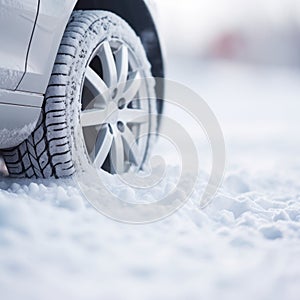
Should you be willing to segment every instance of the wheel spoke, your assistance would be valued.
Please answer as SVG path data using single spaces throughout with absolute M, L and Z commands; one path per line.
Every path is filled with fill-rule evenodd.
M 108 170 L 107 159 L 109 156 L 110 162 L 110 168 L 112 173 L 123 174 L 131 164 L 141 165 L 146 146 L 142 143 L 138 143 L 136 136 L 136 131 L 126 124 L 142 124 L 150 122 L 150 114 L 147 108 L 140 104 L 141 89 L 144 87 L 142 80 L 140 71 L 135 65 L 131 65 L 129 50 L 127 46 L 122 44 L 118 47 L 112 48 L 108 41 L 104 41 L 96 51 L 97 55 L 96 60 L 91 62 L 91 67 L 87 67 L 84 85 L 84 94 L 83 110 L 80 117 L 86 145 L 90 157 L 95 168 Z M 135 125 L 138 129 L 139 133 L 147 127 Z M 132 101 L 138 101 L 136 104 Z M 101 68 L 99 64 L 101 60 Z
M 116 65 L 118 76 L 118 88 L 119 92 L 123 92 L 126 85 L 127 78 L 128 74 L 128 48 L 124 45 L 122 45 L 115 54 L 116 60 Z
M 117 85 L 117 71 L 116 66 L 111 48 L 108 41 L 104 41 L 102 45 L 99 50 L 99 56 L 102 63 L 103 73 L 103 77 L 104 81 L 107 85 L 109 88 L 116 87 Z
M 124 143 L 124 148 L 126 156 L 127 156 L 128 160 L 133 159 L 135 164 L 140 165 L 141 161 L 141 157 L 140 152 L 138 146 L 136 142 L 136 138 L 127 126 L 125 126 L 125 130 L 122 136 Z
M 139 71 L 138 71 L 131 73 L 129 80 L 128 80 L 126 85 L 124 95 L 123 93 L 123 98 L 125 98 L 127 104 L 128 104 L 133 100 L 137 93 L 141 85 L 141 79 Z
M 107 98 L 108 88 L 104 81 L 100 78 L 100 77 L 91 67 L 87 67 L 85 76 L 85 85 L 96 99 L 96 103 L 100 102 L 102 104 L 106 102 L 107 102 Z
M 82 111 L 81 114 L 81 126 L 84 127 L 94 126 L 103 124 L 106 122 L 107 114 L 106 110 L 94 109 L 87 109 L 89 110 Z
M 112 169 L 117 173 L 119 174 L 124 172 L 125 171 L 124 152 L 124 147 L 121 135 L 117 129 L 114 133 L 114 136 L 111 149 L 110 156 Z
M 100 129 L 96 142 L 95 149 L 97 151 L 95 156 L 94 165 L 96 168 L 100 169 L 104 163 L 109 153 L 112 146 L 113 138 L 113 136 L 109 129 L 107 125 Z
M 149 122 L 149 114 L 147 111 L 139 109 L 132 109 L 128 108 L 130 109 L 121 110 L 120 113 L 120 119 L 126 123 L 145 123 Z
M 82 129 L 84 130 L 83 131 L 86 148 L 91 158 L 94 160 L 95 154 L 95 143 L 97 139 L 99 131 L 98 131 L 96 127 L 86 127 Z

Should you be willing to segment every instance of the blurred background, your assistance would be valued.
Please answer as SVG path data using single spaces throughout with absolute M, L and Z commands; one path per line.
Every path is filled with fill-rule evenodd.
M 161 0 L 156 2 L 159 14 L 159 19 L 168 55 L 188 55 L 203 60 L 209 60 L 222 59 L 246 62 L 256 64 L 281 65 L 300 68 L 300 1 L 296 0 L 211 0 Z
M 220 122 L 226 139 L 228 164 L 232 168 L 245 168 L 253 171 L 277 168 L 288 170 L 291 164 L 295 164 L 299 157 L 300 143 L 298 131 L 300 124 L 299 118 L 300 104 L 300 0 L 294 0 L 161 0 L 156 2 L 157 17 L 162 38 L 165 44 L 165 50 L 167 77 L 187 85 L 200 94 L 212 108 Z

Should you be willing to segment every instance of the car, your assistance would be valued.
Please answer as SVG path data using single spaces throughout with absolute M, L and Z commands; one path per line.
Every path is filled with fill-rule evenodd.
M 162 101 L 155 100 L 158 90 L 154 78 L 164 77 L 164 64 L 159 34 L 149 1 L 137 0 L 9 0 L 0 2 L 0 152 L 5 162 L 9 175 L 13 177 L 42 178 L 59 178 L 71 176 L 86 163 L 112 174 L 122 174 L 135 166 L 135 170 L 141 169 L 149 154 L 149 150 L 154 140 L 152 132 L 158 130 L 160 117 L 163 109 Z

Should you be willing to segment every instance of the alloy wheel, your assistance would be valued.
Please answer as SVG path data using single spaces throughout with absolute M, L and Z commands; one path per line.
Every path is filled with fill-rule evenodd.
M 148 139 L 147 135 L 150 127 L 150 105 L 149 101 L 145 101 L 147 98 L 147 87 L 145 81 L 140 79 L 144 76 L 142 68 L 130 48 L 120 40 L 114 40 L 112 41 L 103 41 L 95 50 L 87 67 L 82 92 L 82 107 L 80 119 L 86 150 L 91 163 L 98 169 L 102 169 L 111 173 L 124 173 L 132 166 L 141 167 L 145 159 L 148 145 Z M 143 137 L 141 140 L 137 137 Z

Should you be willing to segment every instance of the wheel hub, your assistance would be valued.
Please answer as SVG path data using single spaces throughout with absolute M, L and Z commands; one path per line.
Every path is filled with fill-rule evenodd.
M 117 123 L 119 119 L 119 109 L 116 103 L 112 101 L 108 103 L 107 110 L 107 123 L 113 125 Z

